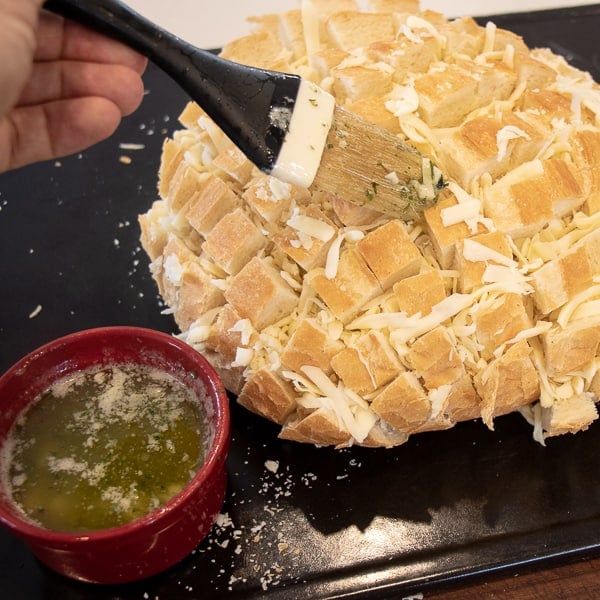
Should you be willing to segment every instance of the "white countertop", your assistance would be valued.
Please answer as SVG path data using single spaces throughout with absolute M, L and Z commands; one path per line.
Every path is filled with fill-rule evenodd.
M 300 0 L 210 0 L 126 0 L 127 4 L 168 30 L 200 47 L 209 48 L 218 48 L 228 41 L 249 33 L 250 25 L 245 21 L 248 16 L 284 11 L 300 7 Z M 421 0 L 421 7 L 436 10 L 450 17 L 465 15 L 486 15 L 592 4 L 599 1 L 573 0 Z

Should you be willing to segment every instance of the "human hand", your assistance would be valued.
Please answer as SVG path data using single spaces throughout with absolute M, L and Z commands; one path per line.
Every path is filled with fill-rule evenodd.
M 145 58 L 117 42 L 55 15 L 39 10 L 43 0 L 0 0 L 0 172 L 32 163 L 78 152 L 108 137 L 115 131 L 122 117 L 132 113 L 141 103 L 144 91 L 141 77 L 147 62 Z

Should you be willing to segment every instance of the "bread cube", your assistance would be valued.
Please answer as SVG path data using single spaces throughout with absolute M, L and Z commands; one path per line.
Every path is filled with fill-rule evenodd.
M 251 66 L 260 68 L 273 69 L 277 69 L 288 72 L 292 69 L 290 63 L 291 53 L 283 47 L 280 41 L 272 31 L 265 28 L 248 35 L 237 39 L 225 44 L 220 54 L 224 58 L 243 64 L 250 64 L 249 57 L 252 57 L 251 62 Z
M 320 408 L 306 415 L 301 413 L 286 421 L 279 436 L 281 439 L 324 446 L 333 445 L 337 447 L 347 446 L 351 440 L 351 435 L 343 425 L 337 415 L 331 410 L 324 408 Z
M 447 269 L 451 268 L 455 258 L 456 244 L 460 241 L 473 235 L 466 223 L 462 221 L 448 226 L 444 225 L 442 218 L 443 211 L 445 208 L 457 205 L 458 201 L 455 196 L 447 188 L 440 193 L 438 203 L 426 209 L 423 213 L 426 229 L 430 236 L 435 255 L 442 269 Z M 481 224 L 478 224 L 477 233 L 483 233 L 487 231 Z
M 205 111 L 196 103 L 190 100 L 186 105 L 177 120 L 188 130 L 195 130 L 198 126 L 198 122 L 201 117 L 206 116 Z
M 250 179 L 255 169 L 254 165 L 249 161 L 239 148 L 232 145 L 231 147 L 218 153 L 212 161 L 211 165 L 221 171 L 242 186 L 246 185 Z
M 179 165 L 172 177 L 168 187 L 166 198 L 173 212 L 177 212 L 183 208 L 198 192 L 202 187 L 209 175 L 206 173 L 201 173 L 183 161 Z
M 168 218 L 169 210 L 166 200 L 155 200 L 149 211 L 139 216 L 138 221 L 141 232 L 140 239 L 143 249 L 148 255 L 151 261 L 153 262 L 162 255 L 164 247 L 167 242 L 168 234 L 161 225 L 162 218 Z
M 508 99 L 515 88 L 518 79 L 517 75 L 510 67 L 499 61 L 489 64 L 481 63 L 467 59 L 456 61 L 466 71 L 471 73 L 477 80 L 477 88 L 475 102 L 475 108 L 486 107 L 490 103 Z
M 345 51 L 349 51 L 356 48 L 363 48 L 374 42 L 381 41 L 392 41 L 395 37 L 395 24 L 391 14 L 381 13 L 369 13 L 354 11 L 340 11 L 330 16 L 326 22 L 327 32 L 332 43 L 337 47 Z
M 316 77 L 322 79 L 327 79 L 330 86 L 331 82 L 330 77 L 331 70 L 341 64 L 350 54 L 338 48 L 326 47 L 317 50 L 308 56 L 308 61 L 311 68 L 314 72 Z
M 571 104 L 571 98 L 564 94 L 550 89 L 542 88 L 537 88 L 525 90 L 519 101 L 521 110 L 532 113 L 545 120 L 549 126 L 552 119 L 564 119 L 571 118 L 572 113 Z
M 476 340 L 482 346 L 481 354 L 484 359 L 489 360 L 493 357 L 494 351 L 506 342 L 512 339 L 522 331 L 532 327 L 531 312 L 530 304 L 521 294 L 508 293 L 500 296 L 482 306 L 474 315 L 474 322 L 476 326 Z
M 316 291 L 337 319 L 345 323 L 349 322 L 369 300 L 382 293 L 382 289 L 378 281 L 369 268 L 361 254 L 353 247 L 342 252 L 339 261 L 336 275 L 330 280 L 326 275 L 324 269 L 318 268 L 308 273 L 305 278 Z
M 392 133 L 396 134 L 400 133 L 400 123 L 398 118 L 385 107 L 386 99 L 381 97 L 367 96 L 369 97 L 363 97 L 354 101 L 348 101 L 345 106 L 347 110 L 380 127 Z
M 514 72 L 501 64 L 490 66 L 463 59 L 454 64 L 446 63 L 442 66 L 433 68 L 427 73 L 415 79 L 415 88 L 420 98 L 419 113 L 425 122 L 431 127 L 454 127 L 460 124 L 469 113 L 479 107 L 487 105 L 493 100 L 507 99 L 516 84 L 517 77 Z
M 446 39 L 446 44 L 445 53 L 450 56 L 455 54 L 464 55 L 474 58 L 480 53 L 483 47 L 485 36 L 485 30 L 471 17 L 461 17 L 450 21 L 441 29 L 441 33 Z
M 390 92 L 392 88 L 392 75 L 391 70 L 386 70 L 377 68 L 358 65 L 354 66 L 339 67 L 333 69 L 331 75 L 333 79 L 332 89 L 338 103 L 342 105 L 370 97 L 381 98 Z
M 576 321 L 568 325 L 565 329 L 555 326 L 542 337 L 546 368 L 550 377 L 559 377 L 574 372 L 585 367 L 596 357 L 600 343 L 600 324 L 590 324 L 582 318 L 583 323 Z
M 225 298 L 242 318 L 248 318 L 257 330 L 261 330 L 288 315 L 296 308 L 298 300 L 296 294 L 281 276 L 279 272 L 265 260 L 254 257 L 234 276 L 229 287 L 225 293 Z
M 315 205 L 310 205 L 299 208 L 297 212 L 280 231 L 272 236 L 273 242 L 287 255 L 306 271 L 325 265 L 328 251 L 337 233 L 338 229 L 334 223 Z
M 462 121 L 475 107 L 475 99 L 478 85 L 477 78 L 455 65 L 445 64 L 444 65 L 416 78 L 414 85 L 419 97 L 419 113 L 422 119 L 431 127 L 453 127 L 459 125 Z
M 179 289 L 183 274 L 190 264 L 197 262 L 197 257 L 186 245 L 182 240 L 173 234 L 169 234 L 167 242 L 163 250 L 160 273 L 157 273 L 157 280 L 159 284 L 159 290 L 165 301 L 168 306 L 173 307 L 177 306 L 179 297 Z
M 546 141 L 549 133 L 531 118 L 527 120 L 512 113 L 508 112 L 500 115 L 479 116 L 466 122 L 441 141 L 442 160 L 448 175 L 455 179 L 463 188 L 468 190 L 473 180 L 487 173 L 495 180 L 517 165 L 534 159 Z
M 525 339 L 509 347 L 503 355 L 493 360 L 483 369 L 476 374 L 474 378 L 475 387 L 482 400 L 481 405 L 481 413 L 483 421 L 493 430 L 493 418 L 509 413 L 528 404 L 539 397 L 540 387 L 537 370 L 531 358 L 531 348 Z
M 391 426 L 404 432 L 411 433 L 419 429 L 429 418 L 431 411 L 431 404 L 426 393 L 415 374 L 409 371 L 405 371 L 398 374 L 393 381 L 374 397 L 370 405 L 372 410 L 382 419 Z
M 318 367 L 327 374 L 331 373 L 331 358 L 343 348 L 343 342 L 330 338 L 327 331 L 320 326 L 314 319 L 304 319 L 297 326 L 290 337 L 282 352 L 281 357 L 282 364 L 296 372 L 301 373 L 301 368 L 306 365 Z
M 174 313 L 175 320 L 181 331 L 185 331 L 199 318 L 209 310 L 225 303 L 223 292 L 213 284 L 213 279 L 196 263 L 191 263 L 186 266 L 181 277 L 178 293 L 178 301 Z
M 575 160 L 578 166 L 578 172 L 582 181 L 582 185 L 587 195 L 597 194 L 600 193 L 600 170 L 597 165 L 600 164 L 600 132 L 587 130 L 583 130 L 577 132 L 572 139 Z M 588 214 L 595 212 L 587 210 Z
M 490 186 L 484 201 L 484 211 L 487 216 L 493 219 L 498 229 L 517 239 L 532 235 L 543 228 L 552 218 L 564 216 L 581 205 L 585 198 L 572 165 L 562 159 L 555 158 L 543 161 L 536 160 L 523 164 Z
M 403 278 L 418 273 L 422 260 L 422 256 L 419 250 L 408 234 L 404 222 L 397 220 L 392 220 L 369 233 L 357 243 L 357 249 L 377 278 L 383 290 L 390 288 L 394 283 Z
M 206 347 L 222 356 L 229 364 L 235 361 L 238 348 L 243 347 L 251 347 L 256 337 L 256 332 L 251 325 L 245 328 L 237 327 L 238 324 L 242 322 L 243 318 L 230 304 L 224 304 L 211 328 L 206 341 Z
M 393 80 L 404 85 L 408 74 L 418 72 L 426 72 L 431 64 L 439 58 L 439 49 L 437 40 L 433 37 L 422 37 L 420 44 L 400 34 L 399 39 L 389 42 L 377 41 L 366 47 L 366 55 L 375 62 L 383 62 L 390 65 L 393 69 Z
M 514 55 L 513 63 L 515 72 L 517 73 L 519 82 L 525 82 L 528 91 L 532 90 L 537 92 L 546 90 L 556 78 L 556 73 L 553 69 L 542 62 L 531 57 L 529 53 L 519 52 Z
M 238 403 L 247 409 L 276 423 L 282 424 L 296 407 L 295 391 L 291 383 L 285 380 L 270 370 L 265 368 L 258 371 L 250 376 L 244 385 L 237 399 Z
M 482 284 L 482 277 L 488 264 L 498 264 L 494 260 L 476 261 L 467 260 L 464 256 L 464 240 L 460 240 L 457 244 L 454 262 L 454 267 L 459 273 L 457 289 L 463 293 L 469 293 Z M 509 259 L 513 260 L 513 254 L 506 235 L 500 232 L 494 232 L 475 235 L 470 239 L 495 251 Z
M 212 257 L 215 263 L 228 274 L 235 274 L 269 242 L 266 238 L 242 209 L 238 208 L 231 212 L 224 215 L 206 235 L 206 239 L 202 246 L 202 250 Z
M 442 301 L 446 296 L 445 282 L 439 270 L 430 270 L 405 278 L 398 282 L 392 287 L 399 306 L 400 311 L 406 312 L 409 317 L 419 312 L 423 317 L 429 314 L 434 305 Z
M 158 174 L 158 190 L 161 198 L 166 199 L 168 195 L 169 188 L 174 175 L 182 160 L 185 151 L 179 143 L 172 139 L 168 138 L 163 141 L 161 156 L 161 161 Z
M 560 256 L 548 262 L 532 274 L 532 283 L 535 289 L 534 300 L 537 307 L 544 314 L 549 313 L 562 305 L 593 284 L 595 276 L 600 275 L 600 230 L 595 230 L 585 236 Z
M 240 200 L 236 193 L 219 177 L 215 175 L 211 175 L 205 180 L 201 189 L 188 203 L 185 208 L 185 216 L 192 227 L 201 235 L 206 236 L 223 216 L 232 211 L 240 205 Z
M 544 437 L 550 437 L 560 435 L 567 433 L 574 433 L 587 430 L 590 424 L 598 418 L 598 410 L 593 398 L 586 394 L 579 394 L 566 398 L 556 399 L 551 407 L 544 407 L 542 410 L 542 425 L 544 432 Z
M 450 385 L 462 378 L 465 372 L 462 361 L 457 351 L 453 340 L 445 327 L 439 326 L 418 338 L 412 345 L 407 355 L 407 359 L 417 375 L 423 380 L 425 387 L 429 390 L 433 390 L 445 385 Z
M 350 388 L 360 394 L 369 394 L 392 380 L 401 370 L 399 359 L 387 339 L 379 331 L 369 331 L 350 346 L 345 348 L 331 358 L 331 366 L 346 387 Z
M 274 178 L 269 176 L 259 176 L 245 189 L 242 195 L 243 200 L 251 207 L 254 212 L 267 222 L 276 222 L 281 216 L 284 211 L 288 211 L 292 198 L 299 197 L 297 188 Z
M 481 400 L 474 387 L 472 379 L 470 375 L 464 372 L 459 379 L 450 385 L 445 407 L 443 411 L 448 419 L 452 422 L 459 422 L 472 419 L 479 418 L 481 414 Z
M 492 50 L 497 51 L 505 50 L 508 46 L 512 46 L 516 54 L 527 54 L 530 52 L 528 47 L 521 36 L 513 32 L 498 27 L 495 31 Z

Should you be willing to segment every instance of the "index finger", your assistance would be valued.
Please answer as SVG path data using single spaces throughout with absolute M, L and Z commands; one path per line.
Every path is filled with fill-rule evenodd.
M 138 53 L 119 42 L 83 26 L 43 10 L 40 16 L 38 32 L 38 43 L 35 53 L 35 61 L 52 61 L 61 59 L 111 64 L 118 64 L 129 67 L 141 74 L 146 67 L 147 59 Z

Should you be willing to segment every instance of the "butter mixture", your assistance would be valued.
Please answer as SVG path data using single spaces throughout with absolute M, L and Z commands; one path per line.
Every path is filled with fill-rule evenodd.
M 47 389 L 15 424 L 9 448 L 10 456 L 3 457 L 14 499 L 30 518 L 45 527 L 60 531 L 89 531 L 120 525 L 147 514 L 172 498 L 190 481 L 203 459 L 203 423 L 197 401 L 187 387 L 172 376 L 156 369 L 130 364 L 96 367 L 66 376 Z

